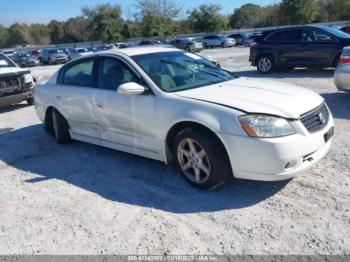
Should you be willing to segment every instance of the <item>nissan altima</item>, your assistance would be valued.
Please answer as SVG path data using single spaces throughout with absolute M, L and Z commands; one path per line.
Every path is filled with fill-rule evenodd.
M 35 95 L 36 110 L 46 129 L 60 144 L 78 140 L 170 163 L 176 163 L 184 178 L 191 184 L 202 189 L 212 189 L 233 177 L 245 179 L 270 181 L 288 179 L 309 168 L 322 159 L 330 148 L 334 131 L 332 115 L 323 98 L 310 90 L 288 84 L 263 80 L 258 81 L 236 76 L 214 65 L 202 57 L 173 48 L 157 46 L 158 47 L 139 47 L 103 52 L 77 59 L 65 65 L 45 84 L 36 86 Z

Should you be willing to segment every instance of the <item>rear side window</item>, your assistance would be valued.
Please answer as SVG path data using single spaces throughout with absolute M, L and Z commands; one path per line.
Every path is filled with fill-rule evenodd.
M 299 30 L 288 30 L 284 31 L 280 31 L 273 34 L 267 38 L 268 41 L 275 42 L 291 42 L 300 41 L 300 37 Z
M 88 87 L 92 87 L 93 85 L 93 70 L 94 60 L 93 58 L 91 59 L 85 60 L 79 63 L 74 64 L 66 68 L 65 69 L 63 73 L 62 80 L 62 84 L 67 85 L 77 86 Z

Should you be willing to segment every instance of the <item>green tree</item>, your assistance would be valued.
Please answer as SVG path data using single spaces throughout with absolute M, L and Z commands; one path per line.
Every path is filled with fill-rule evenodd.
M 241 28 L 252 28 L 256 26 L 259 22 L 261 19 L 262 12 L 262 8 L 258 5 L 249 3 L 239 8 L 234 10 L 234 13 L 230 16 L 229 21 L 231 27 L 234 28 L 240 29 Z
M 349 20 L 350 18 L 350 0 L 329 0 L 329 11 L 330 17 L 334 20 Z
M 281 14 L 284 19 L 283 18 L 283 23 L 288 24 L 296 24 L 311 23 L 316 21 L 320 11 L 319 6 L 319 2 L 316 0 L 283 0 L 281 4 Z
M 206 5 L 208 4 L 204 4 L 199 6 L 199 8 L 189 11 L 189 16 L 188 18 L 191 23 L 192 27 L 195 32 L 218 32 L 227 28 L 227 19 L 219 13 L 222 9 L 220 5 L 212 4 Z
M 71 18 L 66 21 L 64 27 L 65 39 L 71 42 L 83 42 L 87 41 L 89 37 L 88 30 L 88 22 L 84 17 L 80 16 L 79 17 Z
M 52 20 L 48 25 L 50 37 L 50 42 L 53 44 L 59 44 L 63 42 L 64 40 L 65 35 L 64 30 L 64 22 L 60 22 L 56 20 Z
M 4 27 L 0 25 L 0 48 L 2 48 L 6 47 L 7 39 L 7 29 Z
M 14 23 L 16 24 L 13 24 L 8 28 L 7 35 L 8 36 L 7 41 L 7 46 L 11 47 L 20 45 L 21 46 L 31 43 L 32 41 L 30 34 L 30 29 L 28 25 L 24 24 Z
M 35 23 L 36 24 L 31 24 L 29 29 L 31 38 L 31 44 L 40 45 L 46 45 L 50 43 L 50 31 L 47 25 Z
M 82 12 L 84 16 L 87 20 L 87 27 L 91 36 L 92 40 L 101 40 L 107 42 L 113 42 L 117 41 L 121 39 L 121 32 L 123 25 L 122 13 L 120 5 L 102 4 L 103 5 L 98 5 L 93 8 L 85 7 L 82 8 Z
M 139 21 L 141 35 L 147 37 L 152 36 L 156 36 L 165 37 L 172 34 L 174 29 L 176 26 L 174 20 L 177 17 L 181 10 L 178 6 L 177 3 L 172 0 L 138 0 L 137 5 L 136 19 Z

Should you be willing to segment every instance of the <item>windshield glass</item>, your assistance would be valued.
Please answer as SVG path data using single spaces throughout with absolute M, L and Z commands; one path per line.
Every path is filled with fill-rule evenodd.
M 64 53 L 60 50 L 56 49 L 52 49 L 47 52 L 50 54 Z
M 140 66 L 157 85 L 161 89 L 166 92 L 173 92 L 191 89 L 227 81 L 234 79 L 234 76 L 211 63 L 207 60 L 199 56 L 190 53 L 178 52 L 164 52 L 160 53 L 146 54 L 132 57 L 136 63 Z
M 319 27 L 321 28 L 327 32 L 332 34 L 337 37 L 341 38 L 345 38 L 350 39 L 350 34 L 344 32 L 335 28 L 328 27 L 326 26 L 321 26 L 323 27 Z
M 9 58 L 8 59 L 5 55 L 1 54 L 0 55 L 0 68 L 9 67 L 16 67 L 16 66 Z

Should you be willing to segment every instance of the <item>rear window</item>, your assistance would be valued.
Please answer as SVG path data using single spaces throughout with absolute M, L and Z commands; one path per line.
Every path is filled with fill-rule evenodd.
M 299 31 L 300 30 L 288 30 L 284 31 L 281 31 L 274 33 L 266 39 L 269 41 L 276 42 L 289 42 L 298 41 L 300 40 Z

